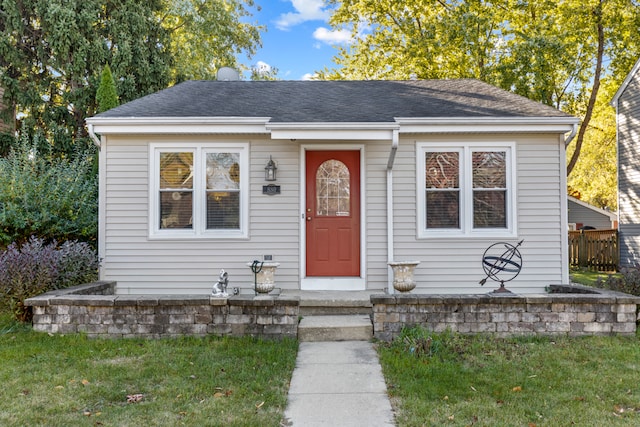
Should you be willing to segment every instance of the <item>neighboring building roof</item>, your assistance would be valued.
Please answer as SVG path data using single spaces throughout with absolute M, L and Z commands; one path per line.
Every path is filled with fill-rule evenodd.
M 621 85 L 612 99 L 610 103 L 613 107 L 617 107 L 620 96 L 622 96 L 628 85 L 640 67 L 640 57 L 634 65 L 631 70 L 627 75 L 625 79 Z
M 269 117 L 271 123 L 321 123 L 394 122 L 396 118 L 552 118 L 574 120 L 570 116 L 556 109 L 476 80 L 461 79 L 456 80 L 376 81 L 188 81 L 122 105 L 94 117 L 101 119 L 168 117 L 177 118 L 218 117 Z

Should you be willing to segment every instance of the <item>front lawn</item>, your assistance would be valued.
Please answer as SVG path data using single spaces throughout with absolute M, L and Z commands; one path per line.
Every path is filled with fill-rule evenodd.
M 637 337 L 530 338 L 497 339 L 489 335 L 467 336 L 450 333 L 431 335 L 421 330 L 410 330 L 405 337 L 390 345 L 380 344 L 379 353 L 390 395 L 397 413 L 398 427 L 447 425 L 456 426 L 630 426 L 640 425 L 640 344 Z
M 276 342 L 245 338 L 188 338 L 153 340 L 129 339 L 88 339 L 81 335 L 59 336 L 33 332 L 30 327 L 12 322 L 8 315 L 0 315 L 0 426 L 162 426 L 166 425 L 209 426 L 279 426 L 286 406 L 288 388 L 297 352 L 297 341 L 291 340 Z

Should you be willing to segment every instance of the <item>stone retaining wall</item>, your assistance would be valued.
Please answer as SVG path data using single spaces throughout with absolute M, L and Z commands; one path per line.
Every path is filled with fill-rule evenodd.
M 33 330 L 51 333 L 85 333 L 91 337 L 135 337 L 156 338 L 188 335 L 201 336 L 209 334 L 240 336 L 247 335 L 268 338 L 296 337 L 300 312 L 300 299 L 296 296 L 255 297 L 251 294 L 221 298 L 187 295 L 164 296 L 114 295 L 116 282 L 97 282 L 50 292 L 27 300 L 25 305 L 33 307 Z M 436 332 L 447 330 L 463 333 L 489 333 L 499 336 L 528 335 L 567 335 L 574 336 L 610 334 L 635 335 L 640 297 L 582 287 L 552 286 L 549 294 L 528 296 L 462 295 L 379 294 L 371 296 L 374 337 L 388 342 L 401 333 L 402 327 L 421 326 Z
M 533 296 L 449 295 L 419 295 L 415 294 L 372 295 L 374 336 L 381 340 L 390 341 L 399 334 L 404 326 L 421 326 L 436 333 L 447 330 L 463 333 L 491 333 L 497 336 L 532 335 L 565 335 L 576 336 L 612 334 L 635 335 L 638 317 L 637 310 L 640 298 L 619 293 L 602 291 L 598 294 L 574 293 L 553 293 Z M 562 292 L 561 288 L 551 292 Z
M 256 298 L 252 295 L 242 295 L 225 298 L 215 298 L 208 296 L 162 296 L 114 295 L 115 282 L 98 282 L 51 292 L 27 300 L 25 304 L 33 308 L 33 330 L 51 333 L 85 333 L 91 337 L 133 337 L 154 338 L 190 335 L 201 336 L 208 334 L 242 336 L 246 335 L 269 338 L 297 337 L 299 309 L 299 298 L 281 296 Z

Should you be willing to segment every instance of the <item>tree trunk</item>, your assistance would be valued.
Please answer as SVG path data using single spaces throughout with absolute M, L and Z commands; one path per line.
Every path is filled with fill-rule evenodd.
M 585 134 L 591 119 L 599 90 L 602 67 L 602 63 L 604 52 L 604 32 L 602 20 L 602 0 L 601 0 L 598 6 L 593 13 L 596 19 L 598 38 L 596 65 L 593 81 L 593 85 L 584 118 L 581 124 L 576 141 L 576 146 L 569 163 L 567 167 L 567 176 L 570 175 L 579 158 Z

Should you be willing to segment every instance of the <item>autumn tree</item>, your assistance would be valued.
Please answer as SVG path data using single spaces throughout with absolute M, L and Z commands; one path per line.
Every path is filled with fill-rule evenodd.
M 321 74 L 326 79 L 406 79 L 414 75 L 419 78 L 476 78 L 579 116 L 582 120 L 571 150 L 568 165 L 568 175 L 578 166 L 583 144 L 590 133 L 594 116 L 605 117 L 596 107 L 607 108 L 604 103 L 598 103 L 601 83 L 605 78 L 620 84 L 640 53 L 640 8 L 631 0 L 499 0 L 493 1 L 469 0 L 414 0 L 405 2 L 356 0 L 331 0 L 336 9 L 330 21 L 336 29 L 349 28 L 355 42 L 348 47 L 340 48 L 336 57 L 337 68 L 324 70 Z M 598 126 L 613 127 L 611 122 L 599 122 Z

